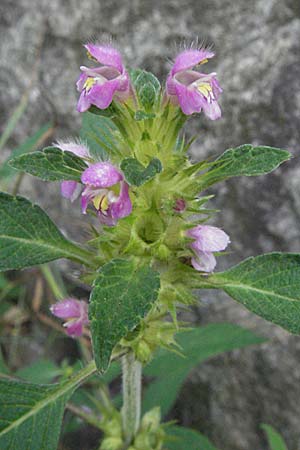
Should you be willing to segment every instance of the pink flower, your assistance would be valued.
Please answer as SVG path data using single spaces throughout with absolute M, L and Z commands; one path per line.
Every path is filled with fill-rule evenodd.
M 206 116 L 213 120 L 217 119 L 221 117 L 221 110 L 217 102 L 219 95 L 222 91 L 216 77 L 216 73 L 207 74 L 192 70 L 194 66 L 206 63 L 208 59 L 213 57 L 214 53 L 203 48 L 198 50 L 194 49 L 185 50 L 176 57 L 175 62 L 167 78 L 166 89 L 167 94 L 173 104 L 179 104 L 184 114 L 189 115 L 195 113 L 199 113 L 203 110 Z
M 63 151 L 68 151 L 73 153 L 77 156 L 84 158 L 89 158 L 89 149 L 83 143 L 77 142 L 67 142 L 59 141 L 54 145 L 58 148 Z M 69 199 L 73 202 L 79 195 L 81 190 L 80 184 L 72 180 L 71 180 L 61 182 L 61 193 L 63 197 Z
M 212 272 L 216 265 L 216 260 L 213 252 L 218 252 L 224 250 L 230 242 L 230 238 L 225 232 L 218 228 L 213 226 L 205 225 L 199 225 L 187 231 L 188 237 L 195 238 L 194 242 L 191 243 L 191 247 L 194 251 L 195 255 L 192 259 L 192 264 L 195 269 L 199 271 L 208 272 Z
M 89 57 L 102 64 L 100 67 L 90 68 L 83 66 L 80 67 L 82 73 L 77 82 L 77 89 L 81 94 L 77 106 L 78 112 L 83 112 L 89 109 L 92 104 L 101 109 L 106 109 L 111 103 L 114 97 L 120 101 L 124 101 L 128 98 L 130 91 L 130 85 L 129 76 L 123 65 L 121 55 L 116 49 L 109 45 L 96 45 L 91 43 L 84 45 L 88 52 Z
M 85 301 L 81 301 L 74 298 L 67 298 L 62 301 L 55 304 L 50 308 L 52 314 L 59 318 L 66 320 L 64 326 L 68 335 L 74 337 L 78 337 L 82 335 L 83 331 L 83 327 L 89 323 L 88 316 L 88 305 Z
M 124 180 L 123 174 L 113 165 L 109 162 L 100 162 L 92 165 L 85 170 L 82 174 L 81 181 L 86 186 L 82 194 L 82 212 L 85 213 L 89 203 L 92 202 L 97 211 L 100 222 L 111 227 L 117 224 L 118 219 L 128 216 L 132 210 L 132 204 L 129 195 L 129 186 Z

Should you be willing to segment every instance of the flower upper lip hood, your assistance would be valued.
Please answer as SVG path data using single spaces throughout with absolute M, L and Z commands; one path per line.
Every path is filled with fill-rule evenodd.
M 166 89 L 167 94 L 173 104 L 179 104 L 184 114 L 189 115 L 194 113 L 203 111 L 210 119 L 214 120 L 221 117 L 221 110 L 217 102 L 219 95 L 222 91 L 220 86 L 216 77 L 216 73 L 207 74 L 192 70 L 195 65 L 206 63 L 208 59 L 213 57 L 214 53 L 204 48 L 199 50 L 193 49 L 185 50 L 176 57 L 174 64 L 167 78 Z
M 90 57 L 100 63 L 100 67 L 91 68 L 84 66 L 80 67 L 82 73 L 77 82 L 77 90 L 81 92 L 77 107 L 77 111 L 82 112 L 87 111 L 92 104 L 101 109 L 107 108 L 113 100 L 114 96 L 120 101 L 124 101 L 128 98 L 130 91 L 130 85 L 129 76 L 123 64 L 121 55 L 115 48 L 110 45 L 98 45 L 89 43 L 84 46 L 87 50 Z
M 81 179 L 82 183 L 86 186 L 82 194 L 82 210 L 84 214 L 89 203 L 92 202 L 97 210 L 98 216 L 101 223 L 110 226 L 115 226 L 118 220 L 129 215 L 132 210 L 132 205 L 129 194 L 129 185 L 125 182 L 123 174 L 114 165 L 109 162 L 100 162 L 90 165 L 82 174 Z

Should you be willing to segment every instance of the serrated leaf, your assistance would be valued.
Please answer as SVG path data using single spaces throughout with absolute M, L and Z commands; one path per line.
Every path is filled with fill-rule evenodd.
M 93 361 L 69 380 L 61 384 L 47 385 L 39 385 L 7 380 L 0 380 L 0 446 L 1 450 L 43 450 L 56 450 L 58 442 L 62 419 L 65 405 L 68 400 L 76 388 L 88 377 L 95 372 L 95 365 Z
M 215 446 L 211 443 L 209 439 L 197 431 L 192 429 L 177 426 L 167 427 L 167 433 L 174 439 L 167 441 L 165 445 L 167 450 L 181 450 L 185 449 L 192 450 L 217 450 Z
M 101 161 L 108 159 L 108 155 L 114 154 L 118 154 L 117 141 L 115 135 L 117 131 L 117 128 L 109 118 L 88 112 L 83 113 L 82 127 L 80 131 L 80 136 L 83 141 L 87 143 L 91 154 L 96 160 Z
M 39 206 L 31 204 L 27 199 L 17 196 L 17 197 L 4 193 L 0 193 L 0 270 L 18 269 L 35 265 L 42 264 L 60 258 L 67 258 L 88 264 L 91 259 L 90 253 L 65 238 L 47 215 Z
M 300 254 L 286 253 L 271 253 L 255 257 L 251 257 L 237 265 L 224 272 L 215 274 L 206 278 L 206 282 L 212 287 L 222 289 L 234 299 L 243 304 L 246 308 L 267 320 L 279 325 L 292 333 L 300 334 Z
M 40 141 L 49 131 L 52 127 L 51 123 L 45 125 L 41 128 L 32 136 L 28 138 L 19 146 L 13 150 L 12 150 L 11 154 L 3 164 L 0 168 L 0 177 L 1 181 L 7 179 L 16 174 L 15 170 L 9 165 L 10 160 L 23 154 L 28 153 L 36 149 Z
M 291 158 L 291 154 L 287 151 L 276 148 L 265 146 L 253 146 L 250 144 L 246 144 L 233 149 L 229 149 L 214 162 L 212 167 L 209 171 L 202 175 L 200 180 L 202 189 L 204 189 L 215 183 L 232 177 L 241 176 L 255 176 L 265 174 L 270 172 L 277 168 L 282 163 Z
M 160 285 L 159 273 L 154 271 L 148 266 L 141 266 L 136 262 L 132 260 L 118 259 L 114 259 L 102 267 L 98 276 L 95 281 L 90 300 L 89 314 L 94 354 L 98 370 L 102 372 L 106 370 L 108 366 L 113 348 L 119 341 L 124 336 L 138 325 L 141 319 L 147 314 L 157 297 Z
M 185 357 L 181 357 L 164 349 L 160 349 L 157 355 L 151 363 L 145 367 L 145 375 L 156 378 L 145 391 L 144 396 L 143 404 L 144 412 L 159 404 L 163 415 L 167 414 L 174 403 L 180 389 L 185 379 L 191 370 L 196 366 L 209 358 L 234 349 L 247 347 L 247 346 L 264 342 L 264 340 L 251 332 L 238 326 L 224 323 L 225 324 L 212 324 L 180 333 L 176 339 Z
M 11 160 L 9 164 L 15 169 L 20 170 L 32 175 L 40 178 L 45 181 L 55 181 L 72 180 L 80 182 L 82 172 L 88 167 L 84 160 L 71 152 L 61 150 L 55 147 L 47 147 L 41 151 L 25 154 Z
M 267 436 L 270 449 L 271 450 L 288 450 L 286 445 L 282 437 L 274 428 L 269 425 L 265 424 L 262 424 L 261 427 L 265 432 Z
M 140 186 L 153 178 L 154 176 L 162 171 L 162 164 L 158 158 L 153 158 L 150 162 L 146 168 L 135 158 L 125 158 L 121 163 L 121 168 L 125 176 L 127 182 L 131 185 Z

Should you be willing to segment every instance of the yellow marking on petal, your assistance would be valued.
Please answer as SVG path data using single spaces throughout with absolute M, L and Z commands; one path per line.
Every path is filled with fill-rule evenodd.
M 94 78 L 92 77 L 88 77 L 85 82 L 83 88 L 87 91 L 89 91 L 95 83 L 96 82 Z
M 100 194 L 93 199 L 93 203 L 96 209 L 99 210 L 105 211 L 108 209 L 109 205 L 108 199 L 106 195 Z
M 93 60 L 91 61 L 96 61 L 97 63 L 97 59 L 94 57 L 92 55 L 89 51 L 87 51 L 87 55 L 88 59 Z
M 207 57 L 206 59 L 203 60 L 199 62 L 196 66 L 197 67 L 207 63 L 208 61 Z
M 212 88 L 210 84 L 208 83 L 202 83 L 197 86 L 198 91 L 205 97 L 208 98 L 210 95 L 212 91 Z

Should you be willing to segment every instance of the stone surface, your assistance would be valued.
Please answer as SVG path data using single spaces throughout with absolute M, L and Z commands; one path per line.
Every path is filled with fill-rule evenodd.
M 74 87 L 79 65 L 86 60 L 81 44 L 91 37 L 106 38 L 110 34 L 121 47 L 129 65 L 142 66 L 162 77 L 168 72 L 168 61 L 180 41 L 190 41 L 198 37 L 214 44 L 217 56 L 207 69 L 217 70 L 224 91 L 221 102 L 224 117 L 218 122 L 211 122 L 203 117 L 190 120 L 189 134 L 200 132 L 200 137 L 191 150 L 194 159 L 209 155 L 216 155 L 226 148 L 247 142 L 280 146 L 290 150 L 298 157 L 300 134 L 300 0 L 230 0 L 172 0 L 164 2 L 144 0 L 51 0 L 2 0 L 0 6 L 0 99 L 2 123 L 6 121 L 25 91 L 29 89 L 29 105 L 7 147 L 6 152 L 52 118 L 57 122 L 55 137 L 67 137 L 78 130 L 81 118 L 75 111 L 76 93 Z M 264 436 L 259 427 L 262 422 L 270 423 L 283 433 L 290 449 L 300 448 L 300 439 L 298 399 L 300 395 L 300 340 L 257 318 L 224 296 L 207 293 L 202 294 L 202 306 L 195 309 L 192 318 L 196 323 L 227 321 L 238 323 L 269 337 L 270 341 L 259 348 L 238 351 L 207 363 L 193 372 L 181 395 L 174 413 L 186 425 L 193 426 L 208 434 L 221 450 L 244 450 L 266 448 Z M 275 250 L 300 251 L 300 165 L 296 158 L 273 174 L 259 178 L 232 180 L 212 189 L 217 196 L 212 204 L 222 209 L 215 222 L 229 233 L 232 239 L 231 254 L 219 263 L 223 268 L 247 256 Z M 64 200 L 57 200 L 57 186 L 45 189 L 44 185 L 27 180 L 21 187 L 23 193 L 37 199 L 71 235 L 70 222 L 83 220 Z

